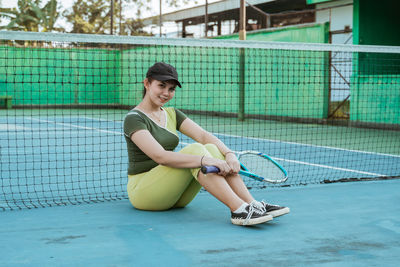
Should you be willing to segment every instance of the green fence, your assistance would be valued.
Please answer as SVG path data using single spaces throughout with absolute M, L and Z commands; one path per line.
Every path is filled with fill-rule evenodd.
M 246 37 L 247 40 L 258 41 L 268 41 L 291 42 L 314 43 L 329 43 L 329 23 L 325 23 L 321 24 L 317 23 L 311 23 L 309 24 L 295 25 L 277 28 L 265 29 L 247 32 Z M 228 35 L 216 37 L 212 37 L 215 39 L 236 40 L 239 40 L 239 34 L 231 34 L 233 35 Z
M 182 109 L 238 113 L 239 105 L 239 49 L 207 48 L 203 49 L 187 47 L 176 48 L 166 47 L 154 47 L 126 50 L 121 53 L 121 72 L 125 74 L 121 86 L 121 104 L 129 105 L 140 102 L 142 86 L 141 82 L 145 76 L 145 70 L 156 61 L 166 61 L 175 65 L 182 78 L 184 89 L 178 91 L 179 96 L 172 101 L 172 105 Z M 283 116 L 310 118 L 325 118 L 328 110 L 328 84 L 329 76 L 327 67 L 328 57 L 328 52 L 315 52 L 279 50 L 245 49 L 245 114 Z M 172 48 L 175 53 L 169 53 Z M 226 103 L 230 104 L 227 110 Z
M 239 48 L 178 46 L 168 45 L 134 45 L 128 46 L 112 45 L 102 48 L 90 48 L 14 47 L 3 45 L 0 49 L 0 95 L 13 95 L 13 106 L 32 105 L 68 105 L 72 104 L 115 105 L 136 105 L 141 100 L 142 84 L 147 68 L 157 61 L 164 61 L 175 65 L 179 73 L 184 89 L 177 89 L 177 97 L 170 103 L 179 108 L 188 110 L 238 113 L 240 100 L 239 83 L 240 85 Z M 277 49 L 245 48 L 244 84 L 245 88 L 245 114 L 285 117 L 326 119 L 328 115 L 330 78 L 330 52 L 295 49 Z M 400 95 L 399 90 L 400 76 L 396 73 L 378 72 L 383 69 L 378 66 L 374 75 L 374 69 L 364 72 L 365 66 L 371 66 L 368 62 L 360 61 L 355 52 L 352 65 L 350 120 L 364 122 L 400 124 Z M 394 60 L 389 62 L 392 71 L 399 62 Z
M 400 124 L 400 75 L 354 75 L 352 78 L 352 98 L 350 108 L 350 120 L 355 121 L 373 123 Z
M 119 50 L 93 49 L 77 49 L 41 48 L 19 48 L 2 46 L 0 51 L 4 56 L 0 57 L 0 84 L 1 92 L 13 96 L 13 103 L 15 106 L 22 105 L 58 105 L 81 104 L 113 104 L 119 102 L 119 85 L 118 74 L 120 70 L 118 56 Z

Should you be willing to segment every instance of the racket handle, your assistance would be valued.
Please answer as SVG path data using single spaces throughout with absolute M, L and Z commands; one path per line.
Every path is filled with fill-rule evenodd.
M 201 168 L 201 172 L 204 174 L 211 173 L 219 173 L 220 171 L 220 169 L 218 167 L 214 166 L 204 166 Z

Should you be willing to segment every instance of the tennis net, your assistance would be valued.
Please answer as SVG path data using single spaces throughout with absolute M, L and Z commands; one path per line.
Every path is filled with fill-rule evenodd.
M 168 105 L 178 108 L 203 127 L 217 136 L 235 151 L 254 150 L 266 153 L 287 169 L 290 178 L 282 185 L 269 185 L 244 178 L 248 188 L 261 188 L 277 186 L 290 186 L 347 181 L 394 178 L 400 175 L 400 47 L 366 46 L 237 41 L 176 39 L 41 33 L 0 32 L 0 210 L 7 210 L 95 202 L 127 198 L 126 190 L 128 157 L 122 129 L 125 114 L 141 100 L 144 80 L 147 69 L 157 61 L 167 62 L 177 68 L 183 88 L 177 88 L 175 97 Z M 182 136 L 179 148 L 194 141 Z

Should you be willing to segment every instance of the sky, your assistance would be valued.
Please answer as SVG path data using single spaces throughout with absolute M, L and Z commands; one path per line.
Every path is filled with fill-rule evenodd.
M 142 18 L 147 17 L 155 16 L 159 14 L 159 8 L 160 0 L 150 0 L 152 1 L 151 5 L 153 9 L 149 11 L 145 10 L 142 11 Z M 169 7 L 164 0 L 162 4 L 162 13 L 168 13 L 187 8 L 191 7 L 196 6 L 195 1 L 190 1 L 190 4 L 177 8 L 173 7 Z M 0 0 L 1 3 L 1 7 L 5 8 L 12 7 L 17 7 L 17 0 Z M 132 5 L 124 5 L 124 15 L 129 18 L 133 17 L 131 14 L 137 13 L 132 9 L 136 8 Z M 64 10 L 71 7 L 75 0 L 58 0 L 62 7 L 61 10 Z M 166 32 L 176 31 L 178 27 L 170 23 L 166 23 L 164 30 Z M 58 26 L 62 26 L 68 30 L 69 26 L 65 21 L 60 20 L 57 22 Z M 197 0 L 197 5 L 205 5 L 206 0 Z M 221 0 L 208 0 L 208 3 L 216 2 Z M 46 0 L 42 0 L 43 4 L 47 2 Z M 155 32 L 158 30 L 154 30 Z

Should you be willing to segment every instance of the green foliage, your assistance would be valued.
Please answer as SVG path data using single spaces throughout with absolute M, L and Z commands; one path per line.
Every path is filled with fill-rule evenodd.
M 0 8 L 0 23 L 2 18 L 6 18 L 9 22 L 6 26 L 0 26 L 0 29 L 22 31 L 46 32 L 55 31 L 65 31 L 65 29 L 60 27 L 55 27 L 57 20 L 61 18 L 61 15 L 72 25 L 71 33 L 109 34 L 111 30 L 111 21 L 113 18 L 113 32 L 122 35 L 150 35 L 143 30 L 144 26 L 141 19 L 143 11 L 152 9 L 151 0 L 75 0 L 71 10 L 66 10 L 60 14 L 58 0 L 48 0 L 43 7 L 42 0 L 18 0 L 17 8 Z M 194 1 L 186 0 L 163 0 L 163 5 L 178 7 L 183 6 Z M 135 19 L 125 17 L 122 12 L 128 3 L 133 9 L 133 14 Z M 112 1 L 114 4 L 113 12 L 111 12 L 111 5 Z M 198 1 L 193 2 L 198 4 Z
M 85 33 L 102 34 L 106 33 L 106 29 L 109 29 L 109 23 L 110 9 L 108 0 L 77 0 L 74 4 L 71 11 L 65 11 L 63 14 L 67 21 L 73 25 L 72 31 L 70 32 L 77 33 Z
M 144 31 L 143 28 L 144 26 L 141 19 L 129 19 L 127 20 L 126 20 L 122 27 L 120 35 L 142 36 L 150 36 L 151 34 Z
M 55 24 L 60 15 L 58 11 L 58 5 L 57 0 L 50 0 L 41 8 L 42 0 L 18 0 L 16 8 L 0 8 L 0 16 L 9 20 L 8 24 L 4 26 L 0 26 L 0 29 L 14 30 L 19 31 L 31 31 L 36 32 L 41 31 L 45 32 L 50 31 L 64 31 L 64 29 L 55 27 Z

